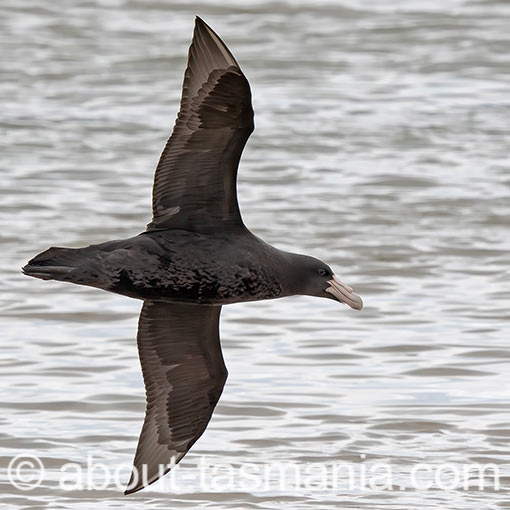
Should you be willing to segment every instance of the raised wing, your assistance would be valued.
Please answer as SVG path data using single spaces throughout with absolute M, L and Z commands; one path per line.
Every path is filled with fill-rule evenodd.
M 133 493 L 154 482 L 164 475 L 184 456 L 205 430 L 222 392 L 227 376 L 219 340 L 219 318 L 221 307 L 217 306 L 171 304 L 153 301 L 145 301 L 140 316 L 137 342 L 146 390 L 146 414 L 134 460 L 133 472 L 125 493 Z
M 180 109 L 173 132 L 162 154 L 156 170 L 153 191 L 153 218 L 146 230 L 177 228 L 200 232 L 215 230 L 221 225 L 225 228 L 242 224 L 237 199 L 236 181 L 238 164 L 245 144 L 254 128 L 250 86 L 224 42 L 197 16 L 192 43 L 189 50 L 187 68 L 185 72 Z

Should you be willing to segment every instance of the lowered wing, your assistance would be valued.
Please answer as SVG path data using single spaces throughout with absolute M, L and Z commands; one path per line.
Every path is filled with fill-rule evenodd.
M 219 318 L 221 306 L 171 304 L 154 301 L 145 301 L 140 316 L 137 342 L 146 391 L 146 414 L 134 460 L 133 471 L 125 494 L 133 493 L 156 481 L 180 461 L 205 430 L 222 392 L 227 376 L 219 340 Z

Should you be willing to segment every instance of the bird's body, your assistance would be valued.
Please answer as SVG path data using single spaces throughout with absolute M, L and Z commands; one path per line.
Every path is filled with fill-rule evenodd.
M 181 106 L 173 132 L 162 154 L 156 170 L 153 191 L 153 215 L 146 231 L 132 238 L 102 243 L 83 248 L 50 248 L 33 258 L 23 269 L 24 274 L 46 280 L 50 279 L 90 286 L 143 300 L 137 339 L 147 398 L 146 415 L 135 456 L 133 471 L 126 493 L 134 492 L 157 480 L 182 458 L 204 431 L 223 389 L 227 375 L 219 340 L 219 318 L 222 305 L 234 303 L 276 298 L 299 294 L 335 299 L 357 309 L 362 307 L 361 299 L 333 273 L 330 267 L 315 258 L 283 251 L 269 245 L 250 232 L 242 221 L 237 200 L 236 181 L 238 164 L 245 144 L 254 127 L 250 87 L 233 56 L 223 42 L 201 19 L 197 18 L 184 79 Z
M 221 232 L 205 234 L 175 229 L 156 231 L 149 231 L 128 239 L 111 241 L 83 248 L 50 248 L 33 259 L 25 269 L 27 274 L 45 279 L 54 279 L 94 287 L 139 299 L 193 304 L 222 305 L 240 302 L 277 298 L 293 294 L 292 287 L 282 280 L 281 271 L 295 255 L 275 248 L 261 240 L 246 229 L 241 229 L 237 232 Z

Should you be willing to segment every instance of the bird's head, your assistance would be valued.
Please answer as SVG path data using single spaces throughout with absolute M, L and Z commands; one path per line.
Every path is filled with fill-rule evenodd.
M 296 255 L 293 262 L 299 266 L 299 288 L 297 293 L 306 295 L 333 299 L 339 302 L 344 303 L 356 310 L 361 310 L 363 305 L 362 299 L 354 293 L 352 287 L 344 283 L 333 271 L 327 264 L 315 258 L 302 255 Z

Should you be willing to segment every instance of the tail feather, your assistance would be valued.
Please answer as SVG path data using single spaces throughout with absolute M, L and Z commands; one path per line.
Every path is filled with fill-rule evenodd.
M 60 279 L 64 277 L 70 273 L 74 269 L 73 267 L 59 266 L 35 266 L 27 265 L 22 268 L 23 274 L 30 276 L 35 277 L 46 280 L 55 279 Z
M 119 240 L 78 248 L 51 247 L 31 259 L 21 270 L 26 275 L 45 280 L 55 280 L 93 287 L 129 295 L 133 295 L 130 289 L 133 285 L 129 279 L 124 286 L 119 286 L 125 268 L 134 268 L 133 271 L 139 270 L 143 277 L 144 260 L 147 256 L 147 252 L 143 247 L 143 243 L 152 247 L 154 243 L 148 238 L 138 236 L 131 240 Z M 134 297 L 138 297 L 137 293 Z
M 29 263 L 22 268 L 22 272 L 26 275 L 46 280 L 54 279 L 66 281 L 71 272 L 79 267 L 83 260 L 83 249 L 75 249 L 56 247 L 52 247 L 47 250 L 39 254 L 28 262 Z

